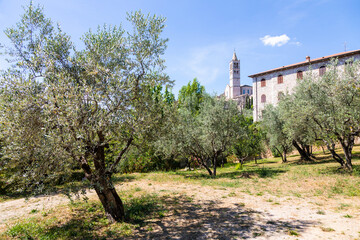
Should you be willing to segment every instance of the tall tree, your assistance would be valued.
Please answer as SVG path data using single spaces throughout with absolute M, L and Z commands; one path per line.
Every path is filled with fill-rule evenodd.
M 147 134 L 156 124 L 158 115 L 155 101 L 149 90 L 155 86 L 169 83 L 168 76 L 163 73 L 164 67 L 161 57 L 166 47 L 167 39 L 163 39 L 160 35 L 165 26 L 165 19 L 136 12 L 128 15 L 128 20 L 133 26 L 132 32 L 127 32 L 120 26 L 101 26 L 94 32 L 90 30 L 82 38 L 85 50 L 77 50 L 68 36 L 59 27 L 54 27 L 50 19 L 46 18 L 41 7 L 30 4 L 18 24 L 5 32 L 14 46 L 8 50 L 15 65 L 3 75 L 1 87 L 2 93 L 1 120 L 3 137 L 6 144 L 4 150 L 10 165 L 17 165 L 18 173 L 12 177 L 25 179 L 23 188 L 33 187 L 40 191 L 45 186 L 53 183 L 52 178 L 60 171 L 67 174 L 75 164 L 83 170 L 87 179 L 95 190 L 110 220 L 120 221 L 124 220 L 124 206 L 113 185 L 111 178 L 117 166 L 136 139 Z M 116 155 L 111 158 L 106 158 L 105 151 L 111 145 Z
M 200 107 L 201 103 L 203 102 L 206 95 L 205 91 L 205 87 L 201 85 L 199 81 L 195 78 L 194 78 L 192 82 L 190 82 L 185 86 L 184 86 L 180 89 L 178 97 L 179 107 L 184 107 L 190 109 L 191 113 L 194 114 L 198 114 Z

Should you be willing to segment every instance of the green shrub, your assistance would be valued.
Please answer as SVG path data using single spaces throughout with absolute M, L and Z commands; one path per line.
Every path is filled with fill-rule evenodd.
M 274 148 L 270 148 L 271 152 L 274 157 L 281 157 L 281 154 Z
M 148 150 L 144 152 L 134 149 L 129 152 L 124 160 L 120 164 L 117 170 L 121 173 L 145 172 L 165 170 L 166 171 L 175 169 L 179 167 L 180 163 L 174 159 L 165 158 L 157 155 L 152 152 L 154 151 Z

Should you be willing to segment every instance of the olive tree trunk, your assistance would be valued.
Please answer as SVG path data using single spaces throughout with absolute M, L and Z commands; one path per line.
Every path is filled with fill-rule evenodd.
M 217 158 L 216 155 L 213 159 L 213 175 L 211 176 L 215 177 L 216 175 L 217 162 Z
M 211 177 L 213 174 L 213 173 L 207 164 L 208 161 L 203 159 L 204 158 L 196 157 L 197 160 L 199 164 L 205 168 L 208 172 Z
M 345 163 L 342 157 L 338 155 L 335 151 L 335 143 L 331 141 L 331 143 L 327 142 L 329 141 L 324 140 L 325 143 L 329 152 L 330 152 L 334 160 L 335 160 L 342 166 L 340 167 L 344 167 Z
M 297 142 L 298 141 L 293 140 L 292 143 L 295 148 L 296 148 L 300 155 L 302 160 L 307 161 L 314 161 L 311 158 L 310 151 L 309 147 L 307 150 L 307 146 L 304 147 L 299 145 Z
M 95 188 L 95 190 L 104 208 L 105 212 L 106 215 L 109 220 L 113 222 L 115 221 L 120 222 L 124 221 L 125 213 L 123 204 L 115 189 L 112 185 L 109 179 L 106 179 L 106 177 L 100 177 L 99 182 L 99 183 Z
M 345 157 L 345 168 L 346 168 L 350 171 L 354 170 L 353 169 L 352 164 L 352 151 L 354 144 L 355 138 L 351 135 L 352 136 L 348 136 L 346 140 L 343 138 L 339 138 L 339 140 L 341 144 Z
M 106 171 L 105 158 L 105 148 L 103 144 L 99 144 L 99 146 L 95 147 L 95 155 L 94 161 L 95 171 L 90 175 L 91 181 L 93 184 L 96 192 L 104 208 L 107 218 L 112 222 L 116 221 L 120 222 L 124 221 L 125 217 L 124 207 L 122 202 L 113 185 L 111 179 L 112 171 L 108 172 Z M 100 132 L 99 135 L 100 141 L 103 140 L 103 136 Z

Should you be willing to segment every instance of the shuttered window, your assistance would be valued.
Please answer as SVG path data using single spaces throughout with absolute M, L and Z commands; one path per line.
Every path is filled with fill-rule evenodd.
M 283 75 L 279 75 L 277 79 L 278 80 L 278 84 L 282 84 L 283 82 Z
M 265 103 L 266 101 L 266 95 L 264 94 L 262 95 L 261 96 L 261 103 Z
M 266 80 L 265 79 L 261 79 L 261 87 L 265 87 L 266 85 Z
M 298 71 L 297 74 L 297 79 L 303 79 L 303 71 Z
M 324 75 L 326 71 L 326 67 L 325 66 L 321 66 L 319 69 L 319 76 L 323 76 Z

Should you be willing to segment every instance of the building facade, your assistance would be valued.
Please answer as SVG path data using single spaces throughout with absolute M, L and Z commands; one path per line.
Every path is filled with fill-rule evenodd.
M 229 85 L 228 83 L 225 89 L 224 94 L 224 95 L 226 99 L 231 99 L 237 101 L 239 108 L 243 108 L 246 98 L 252 96 L 252 86 L 246 85 L 241 85 L 240 78 L 240 61 L 237 57 L 235 52 L 234 51 L 232 59 L 229 64 Z
M 296 86 L 298 79 L 301 80 L 305 74 L 311 71 L 318 76 L 322 76 L 326 71 L 326 67 L 333 58 L 337 58 L 339 62 L 338 67 L 344 69 L 345 63 L 351 59 L 360 60 L 360 50 L 344 52 L 311 60 L 309 56 L 307 56 L 305 61 L 277 68 L 248 76 L 253 79 L 253 103 L 254 107 L 253 114 L 254 121 L 258 121 L 261 117 L 266 104 L 278 105 L 277 104 L 282 95 L 287 93 L 291 94 L 294 87 Z

